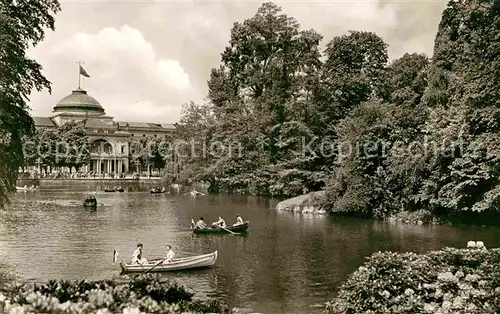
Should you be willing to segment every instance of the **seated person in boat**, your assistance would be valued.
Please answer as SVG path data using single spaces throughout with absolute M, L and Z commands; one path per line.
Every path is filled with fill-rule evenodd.
M 90 195 L 89 194 L 85 200 L 85 203 L 89 205 L 97 205 L 97 201 L 95 197 L 96 196 Z
M 204 218 L 202 217 L 201 216 L 199 220 L 196 224 L 196 228 L 200 229 L 204 229 L 208 227 L 207 226 L 205 222 L 204 223 Z
M 224 227 L 225 229 L 226 225 L 226 224 L 224 220 L 221 216 L 219 216 L 218 221 L 213 223 L 212 227 Z
M 237 222 L 234 224 L 232 225 L 235 226 L 239 225 L 244 224 L 244 222 L 241 216 L 238 214 L 237 217 Z
M 166 250 L 166 254 L 165 261 L 168 262 L 172 262 L 175 256 L 175 254 L 172 250 L 171 246 L 169 245 L 167 245 L 166 248 L 167 252 Z
M 142 253 L 143 245 L 144 244 L 141 243 L 137 244 L 137 249 L 134 251 L 131 264 L 147 264 L 148 262 L 146 258 L 142 258 Z

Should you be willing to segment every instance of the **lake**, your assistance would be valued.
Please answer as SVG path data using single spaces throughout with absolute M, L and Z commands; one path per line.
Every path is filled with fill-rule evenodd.
M 208 253 L 218 250 L 219 257 L 213 269 L 165 274 L 167 278 L 173 278 L 193 289 L 197 296 L 220 298 L 233 307 L 239 307 L 243 313 L 320 313 L 325 302 L 331 299 L 341 283 L 373 253 L 384 250 L 423 252 L 448 246 L 465 247 L 468 240 L 482 240 L 487 247 L 498 246 L 500 238 L 500 229 L 491 227 L 445 226 L 424 226 L 397 224 L 379 221 L 353 219 L 275 211 L 277 200 L 239 195 L 209 195 L 194 197 L 178 193 L 151 195 L 144 186 L 129 186 L 124 193 L 104 193 L 92 183 L 73 185 L 62 183 L 31 192 L 18 192 L 12 198 L 12 204 L 0 213 L 0 278 L 13 276 L 23 281 L 41 281 L 49 279 L 102 279 L 120 275 L 120 267 L 112 263 L 113 249 L 119 252 L 118 259 L 129 261 L 138 242 L 144 243 L 144 257 L 158 257 L 163 255 L 166 244 L 171 244 L 177 256 Z M 236 221 L 236 213 L 251 222 L 247 235 L 193 235 L 189 228 L 191 220 L 203 216 L 207 222 L 216 221 L 220 214 L 229 225 Z M 94 212 L 80 205 L 87 191 L 97 191 L 97 201 L 103 204 Z

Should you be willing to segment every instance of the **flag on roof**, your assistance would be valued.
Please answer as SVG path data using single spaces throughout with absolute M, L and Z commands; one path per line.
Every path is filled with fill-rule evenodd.
M 82 75 L 86 77 L 90 78 L 90 76 L 82 66 L 80 64 L 80 75 Z

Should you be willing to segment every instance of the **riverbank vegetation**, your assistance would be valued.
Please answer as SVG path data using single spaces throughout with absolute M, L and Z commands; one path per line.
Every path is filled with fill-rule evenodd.
M 340 289 L 336 298 L 327 303 L 327 313 L 476 313 L 497 313 L 500 306 L 500 249 L 488 249 L 484 248 L 464 249 L 446 248 L 442 250 L 428 252 L 424 254 L 406 253 L 379 252 L 371 256 L 366 263 L 350 276 Z
M 442 217 L 460 213 L 498 213 L 500 206 L 500 66 L 498 37 L 500 33 L 498 2 L 491 0 L 450 1 L 442 14 L 435 41 L 433 58 L 410 52 L 389 63 L 386 43 L 381 37 L 370 31 L 354 31 L 329 39 L 323 52 L 319 48 L 322 36 L 313 30 L 301 30 L 298 21 L 282 13 L 277 4 L 264 3 L 252 18 L 234 24 L 229 44 L 223 52 L 220 66 L 212 70 L 208 86 L 208 104 L 185 104 L 176 139 L 193 142 L 195 154 L 184 154 L 181 178 L 210 182 L 212 191 L 232 191 L 239 190 L 258 195 L 293 196 L 324 188 L 328 191 L 322 207 L 336 213 L 383 218 L 403 212 Z
M 232 312 L 225 305 L 214 299 L 197 300 L 193 299 L 193 294 L 184 287 L 175 282 L 167 281 L 156 275 L 139 275 L 126 282 L 119 282 L 114 280 L 94 281 L 67 281 L 61 280 L 48 282 L 44 284 L 18 283 L 10 284 L 0 290 L 0 313 L 61 313 L 74 314 L 97 313 L 101 314 L 114 313 L 219 313 L 223 314 Z
M 34 133 L 34 123 L 28 111 L 27 99 L 33 90 L 50 89 L 50 82 L 41 74 L 42 66 L 25 54 L 30 46 L 34 46 L 44 39 L 46 29 L 54 30 L 54 15 L 61 9 L 57 0 L 48 0 L 43 2 L 27 1 L 0 1 L 0 67 L 0 179 L 0 208 L 8 201 L 7 194 L 14 191 L 19 167 L 23 166 L 22 138 Z
M 25 138 L 23 142 L 24 152 L 24 166 L 35 165 L 39 165 L 42 171 L 48 172 L 46 168 L 56 169 L 62 167 L 67 167 L 71 173 L 73 169 L 78 169 L 83 165 L 87 164 L 90 160 L 90 149 L 87 135 L 83 125 L 75 122 L 68 122 L 54 130 L 40 129 L 35 131 L 33 135 Z

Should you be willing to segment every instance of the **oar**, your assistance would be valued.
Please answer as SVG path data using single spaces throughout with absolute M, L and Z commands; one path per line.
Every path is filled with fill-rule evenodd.
M 237 233 L 233 232 L 230 230 L 226 228 L 221 226 L 222 229 L 232 234 L 236 235 L 240 235 L 240 233 Z
M 160 261 L 152 267 L 144 272 L 142 273 L 145 274 L 147 273 L 156 267 L 157 266 L 164 262 L 167 258 L 164 258 L 164 259 Z

